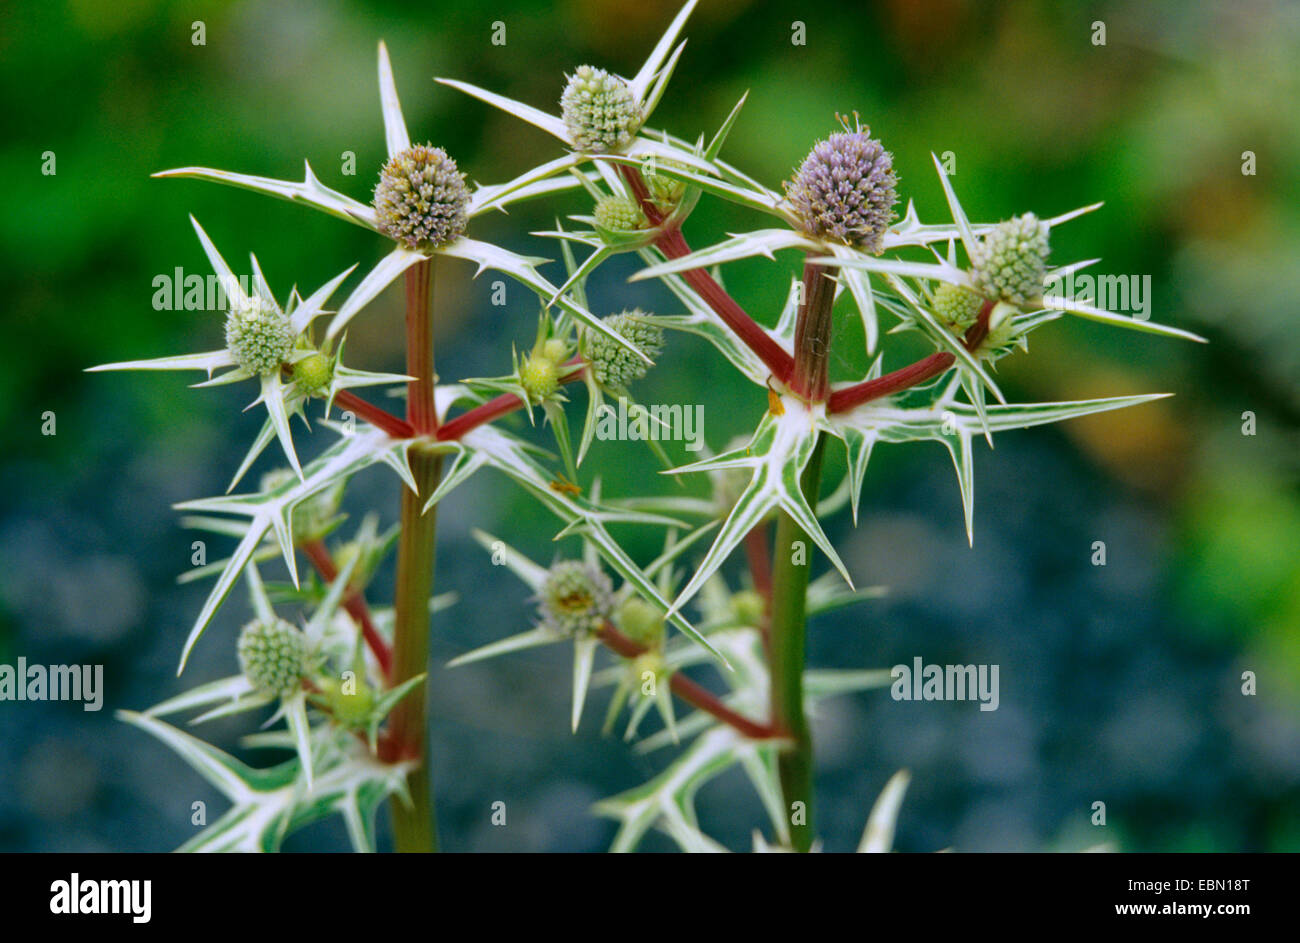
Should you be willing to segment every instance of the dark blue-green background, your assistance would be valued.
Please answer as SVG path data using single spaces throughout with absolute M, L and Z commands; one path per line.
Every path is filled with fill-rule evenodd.
M 928 152 L 954 151 L 957 187 L 972 218 L 1056 213 L 1104 198 L 1107 207 L 1054 233 L 1055 259 L 1103 258 L 1099 272 L 1153 276 L 1152 318 L 1207 334 L 1205 348 L 1067 320 L 1034 334 L 1032 352 L 1003 361 L 1004 389 L 1028 401 L 1169 390 L 1175 399 L 1109 416 L 999 437 L 996 452 L 977 445 L 975 548 L 967 548 L 949 459 L 935 446 L 881 448 L 867 477 L 861 525 L 837 517 L 830 532 L 860 582 L 890 584 L 891 596 L 814 624 L 810 657 L 815 666 L 882 667 L 913 659 L 1001 665 L 1001 708 L 893 702 L 883 691 L 828 703 L 817 721 L 820 829 L 830 850 L 851 849 L 880 786 L 900 766 L 914 774 L 897 835 L 902 850 L 1079 849 L 1105 842 L 1124 850 L 1295 850 L 1300 847 L 1300 462 L 1300 341 L 1297 337 L 1300 11 L 1291 3 L 704 2 L 687 28 L 688 48 L 654 123 L 687 137 L 711 132 L 746 88 L 751 96 L 724 155 L 774 186 L 841 114 L 856 110 L 894 153 L 904 193 L 928 220 L 945 213 Z M 587 61 L 630 75 L 676 8 L 663 0 L 499 0 L 493 3 L 205 2 L 11 2 L 0 13 L 4 210 L 0 215 L 0 660 L 105 664 L 107 709 L 95 715 L 68 704 L 0 703 L 0 850 L 165 850 L 188 838 L 191 802 L 221 803 L 174 755 L 111 717 L 113 708 L 141 709 L 179 690 L 175 658 L 205 589 L 174 585 L 191 552 L 171 503 L 221 491 L 259 424 L 248 387 L 191 392 L 183 375 L 83 375 L 91 364 L 219 346 L 219 315 L 152 310 L 153 277 L 207 269 L 185 215 L 193 211 L 232 261 L 256 251 L 276 293 L 313 288 L 354 261 L 370 266 L 385 248 L 372 234 L 298 207 L 200 182 L 149 180 L 151 171 L 190 164 L 295 178 L 307 157 L 324 182 L 366 200 L 384 151 L 374 65 L 376 40 L 388 40 L 411 135 L 446 146 L 475 181 L 495 183 L 560 152 L 543 134 L 431 81 L 455 76 L 552 109 L 567 70 Z M 592 801 L 640 782 L 663 764 L 596 735 L 600 697 L 577 738 L 568 734 L 568 651 L 542 651 L 449 672 L 439 666 L 459 652 L 529 625 L 525 591 L 468 540 L 469 527 L 481 526 L 550 561 L 554 523 L 490 472 L 466 485 L 442 508 L 438 583 L 462 598 L 435 626 L 431 719 L 443 841 L 450 850 L 597 850 L 613 829 L 585 811 Z M 536 302 L 513 286 L 505 309 L 489 306 L 490 275 L 471 283 L 468 265 L 438 263 L 439 368 L 444 379 L 499 374 L 534 332 Z M 752 427 L 766 404 L 702 344 L 677 336 L 639 392 L 648 402 L 701 402 L 712 447 Z M 400 289 L 393 289 L 358 319 L 349 344 L 353 363 L 373 369 L 400 367 Z M 700 794 L 701 820 L 734 848 L 746 848 L 762 814 L 737 773 Z M 575 196 L 476 222 L 473 234 L 537 255 L 554 248 L 525 234 L 586 205 Z M 769 324 L 797 258 L 729 267 L 727 286 Z M 619 493 L 663 485 L 640 446 L 608 442 L 587 465 Z M 247 613 L 239 592 L 199 647 L 185 681 L 200 682 L 234 670 L 233 636 Z M 611 263 L 592 284 L 592 306 L 601 313 L 633 304 L 671 311 L 653 286 L 624 284 L 629 265 Z M 686 229 L 695 245 L 768 222 L 706 198 Z M 347 507 L 396 515 L 396 481 L 380 470 L 356 479 Z M 329 823 L 291 840 L 290 848 L 342 848 L 342 830 Z M 859 367 L 846 332 L 835 369 L 846 379 Z M 209 735 L 229 747 L 248 727 L 222 722 Z M 508 827 L 488 823 L 494 801 L 508 802 Z M 1107 803 L 1107 827 L 1088 824 L 1094 801 Z M 1258 696 L 1239 693 L 1246 670 L 1258 673 Z M 1095 540 L 1107 543 L 1107 566 L 1090 565 Z M 489 43 L 494 20 L 507 24 L 506 46 Z M 340 173 L 343 151 L 356 153 L 357 175 Z M 45 411 L 57 414 L 57 435 L 40 435 Z M 793 21 L 806 24 L 807 45 L 791 45 Z M 193 21 L 205 22 L 206 46 L 191 45 Z M 1256 154 L 1257 174 L 1242 175 L 1243 151 Z M 41 175 L 44 152 L 56 154 L 57 174 Z M 1241 435 L 1247 410 L 1258 434 Z

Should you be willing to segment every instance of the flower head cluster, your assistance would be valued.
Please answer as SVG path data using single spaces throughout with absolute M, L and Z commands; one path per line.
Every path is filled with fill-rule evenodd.
M 456 163 L 443 149 L 426 144 L 412 146 L 394 155 L 383 167 L 374 194 L 374 203 L 381 232 L 411 249 L 431 249 L 443 246 L 460 236 L 467 226 L 470 194 Z
M 586 356 L 594 379 L 602 386 L 612 390 L 622 390 L 631 382 L 644 376 L 647 370 L 645 362 L 604 334 L 590 332 L 587 339 Z M 649 358 L 655 358 L 663 350 L 664 330 L 639 309 L 632 309 L 604 318 L 603 322 L 634 345 Z
M 613 603 L 613 591 L 610 579 L 597 565 L 579 561 L 560 561 L 552 566 L 539 592 L 539 611 L 543 624 L 563 635 L 588 635 L 598 631 L 611 614 Z
M 972 263 L 977 284 L 990 297 L 1003 299 L 1021 305 L 1042 294 L 1047 258 L 1049 254 L 1049 225 L 1029 213 L 1000 223 L 984 236 L 972 252 Z
M 291 694 L 299 687 L 305 666 L 305 640 L 302 633 L 284 620 L 275 619 L 271 621 L 254 620 L 243 627 L 237 643 L 237 653 L 241 670 L 251 683 L 262 693 L 281 697 Z
M 897 179 L 892 166 L 893 156 L 876 140 L 870 137 L 868 129 L 857 127 L 851 131 L 847 129 L 816 144 L 786 187 L 787 198 L 795 210 L 805 233 L 816 238 L 826 237 L 879 254 L 883 249 L 883 235 L 894 218 Z
M 238 365 L 254 374 L 263 375 L 277 371 L 290 355 L 295 340 L 290 318 L 272 303 L 257 295 L 252 295 L 239 302 L 233 302 L 225 324 L 225 337 L 228 350 Z
M 572 143 L 577 150 L 597 153 L 618 150 L 628 146 L 644 119 L 642 111 L 627 83 L 617 76 L 584 64 L 570 77 L 560 101 L 563 120 Z

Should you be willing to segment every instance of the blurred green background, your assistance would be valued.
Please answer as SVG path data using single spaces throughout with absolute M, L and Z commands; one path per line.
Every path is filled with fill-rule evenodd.
M 894 153 L 903 196 L 931 221 L 946 213 L 929 152 L 956 154 L 955 184 L 972 219 L 1057 213 L 1101 199 L 1106 207 L 1053 233 L 1054 260 L 1102 257 L 1098 272 L 1152 276 L 1152 319 L 1206 334 L 1207 347 L 1065 320 L 1034 334 L 1032 350 L 1001 362 L 1004 390 L 1025 401 L 1169 390 L 1174 399 L 1059 427 L 1003 434 L 995 452 L 977 445 L 975 547 L 966 547 L 955 480 L 942 449 L 878 449 L 856 531 L 841 516 L 831 532 L 860 582 L 890 584 L 891 596 L 813 626 L 811 660 L 820 666 L 885 667 L 911 658 L 1001 664 L 1002 708 L 892 702 L 883 691 L 830 704 L 817 720 L 821 828 L 829 850 L 852 849 L 876 793 L 897 767 L 914 773 L 897 838 L 902 850 L 1078 849 L 1105 843 L 1122 850 L 1300 850 L 1300 311 L 1300 109 L 1300 7 L 1291 3 L 784 2 L 705 0 L 687 27 L 688 48 L 653 124 L 687 137 L 712 131 L 746 89 L 751 96 L 723 155 L 774 187 L 835 121 L 855 109 Z M 570 70 L 585 61 L 631 75 L 677 8 L 675 0 L 498 0 L 491 5 L 312 0 L 225 2 L 10 2 L 0 9 L 0 93 L 4 103 L 0 403 L 0 661 L 105 664 L 107 709 L 95 715 L 68 704 L 0 703 L 0 850 L 163 850 L 191 835 L 190 802 L 219 800 L 164 748 L 111 719 L 113 708 L 141 709 L 179 690 L 174 660 L 205 589 L 173 582 L 189 564 L 190 542 L 170 504 L 221 491 L 259 424 L 247 386 L 191 392 L 183 375 L 84 375 L 91 364 L 214 348 L 222 335 L 217 314 L 152 310 L 154 276 L 207 270 L 185 214 L 194 213 L 230 260 L 255 251 L 276 293 L 315 287 L 354 261 L 369 266 L 386 250 L 371 234 L 302 208 L 201 182 L 150 180 L 153 171 L 194 164 L 283 178 L 298 178 L 305 157 L 325 183 L 366 201 L 384 154 L 374 44 L 388 41 L 411 136 L 445 146 L 476 182 L 499 182 L 560 152 L 543 134 L 431 80 L 458 77 L 549 109 Z M 544 651 L 448 672 L 439 666 L 458 652 L 528 626 L 525 590 L 489 564 L 467 534 L 480 525 L 548 561 L 554 524 L 500 476 L 482 475 L 442 508 L 438 588 L 459 591 L 461 602 L 435 626 L 432 727 L 444 843 L 453 850 L 597 850 L 613 835 L 586 807 L 663 766 L 595 733 L 599 700 L 578 738 L 567 733 L 567 653 Z M 535 332 L 536 301 L 512 285 L 506 309 L 489 305 L 490 277 L 445 260 L 437 268 L 439 369 L 444 379 L 501 374 Z M 638 394 L 648 402 L 703 403 L 712 448 L 753 427 L 766 404 L 702 344 L 678 335 Z M 400 288 L 366 310 L 349 338 L 352 363 L 374 370 L 401 366 Z M 534 255 L 555 250 L 527 233 L 588 206 L 575 194 L 475 222 L 473 234 Z M 705 828 L 742 850 L 762 813 L 739 775 L 721 778 L 699 797 Z M 798 258 L 729 266 L 727 286 L 770 325 Z M 609 442 L 583 467 L 626 492 L 663 486 L 646 451 Z M 656 286 L 628 285 L 629 261 L 611 262 L 591 284 L 593 309 L 672 308 Z M 229 674 L 244 599 L 237 593 L 191 662 L 188 683 Z M 768 222 L 706 197 L 685 230 L 695 246 Z M 347 507 L 396 516 L 396 482 L 378 470 L 355 480 Z M 327 823 L 291 841 L 289 848 L 342 848 L 341 830 Z M 846 327 L 835 369 L 843 379 L 862 369 Z M 508 828 L 489 826 L 491 802 L 513 809 Z M 211 736 L 230 747 L 246 728 L 217 724 Z M 1090 565 L 1095 540 L 1107 542 L 1108 566 Z M 1241 695 L 1242 672 L 1258 674 L 1258 695 Z M 1107 803 L 1107 826 L 1089 824 L 1094 801 Z M 506 46 L 489 43 L 495 20 L 506 23 Z M 912 351 L 904 338 L 887 364 L 900 365 Z M 194 21 L 204 22 L 206 45 L 192 44 Z

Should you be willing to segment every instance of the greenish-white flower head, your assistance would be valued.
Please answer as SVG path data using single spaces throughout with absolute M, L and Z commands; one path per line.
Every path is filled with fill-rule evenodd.
M 299 630 L 279 618 L 270 621 L 254 620 L 243 628 L 237 641 L 237 651 L 240 668 L 247 679 L 262 693 L 279 697 L 289 696 L 300 687 L 305 668 L 305 638 Z
M 981 295 L 964 287 L 942 282 L 934 292 L 932 304 L 933 312 L 938 321 L 955 334 L 962 334 L 975 323 L 985 300 Z
M 798 216 L 802 230 L 813 238 L 828 238 L 878 254 L 883 250 L 882 238 L 895 216 L 897 178 L 892 167 L 893 156 L 876 140 L 869 135 L 869 129 L 855 125 L 853 130 L 845 130 L 817 143 L 802 163 L 792 180 L 786 184 L 786 197 Z
M 1000 223 L 982 238 L 973 250 L 971 259 L 977 284 L 988 296 L 1023 305 L 1042 294 L 1049 252 L 1049 224 L 1028 213 Z
M 630 595 L 618 608 L 613 620 L 621 632 L 630 639 L 652 650 L 657 650 L 662 647 L 665 634 L 665 625 L 662 611 L 642 598 Z
M 238 365 L 254 374 L 264 375 L 276 372 L 292 353 L 295 337 L 290 318 L 269 301 L 256 295 L 232 302 L 225 326 L 225 337 L 228 350 Z
M 621 150 L 629 144 L 644 120 L 641 108 L 626 81 L 604 70 L 584 64 L 571 76 L 562 94 L 560 102 L 563 120 L 572 145 L 579 151 L 598 153 Z
M 456 163 L 443 149 L 426 144 L 412 146 L 392 156 L 382 169 L 374 194 L 374 203 L 380 231 L 387 236 L 413 250 L 432 250 L 443 246 L 460 236 L 467 226 L 470 194 Z
M 563 635 L 587 636 L 598 631 L 611 614 L 613 606 L 613 589 L 609 577 L 596 565 L 579 561 L 559 561 L 551 567 L 539 592 L 539 612 L 543 624 Z
M 602 387 L 617 391 L 625 389 L 629 383 L 644 376 L 648 368 L 644 361 L 606 335 L 592 331 L 587 334 L 585 355 L 594 378 Z M 639 309 L 632 309 L 604 318 L 603 322 L 630 342 L 649 358 L 654 359 L 662 352 L 664 341 L 664 330 Z
M 608 234 L 616 238 L 623 234 L 637 231 L 645 228 L 648 222 L 640 206 L 632 199 L 616 195 L 610 195 L 601 198 L 595 205 L 593 212 L 596 228 L 604 235 Z
M 333 379 L 334 366 L 331 358 L 319 352 L 314 352 L 292 363 L 293 378 L 299 390 L 309 396 L 319 394 L 327 388 Z

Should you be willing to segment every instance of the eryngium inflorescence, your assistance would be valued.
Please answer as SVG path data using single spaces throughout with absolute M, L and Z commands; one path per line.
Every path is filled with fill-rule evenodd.
M 290 317 L 256 294 L 239 302 L 233 302 L 226 321 L 225 334 L 227 348 L 239 366 L 255 374 L 262 375 L 276 372 L 292 352 L 294 338 Z
M 595 205 L 593 212 L 597 227 L 612 232 L 630 232 L 646 227 L 647 220 L 639 204 L 635 201 L 626 197 L 615 195 L 609 195 L 601 198 Z
M 412 249 L 434 249 L 445 245 L 462 234 L 467 224 L 467 210 L 470 194 L 456 163 L 443 149 L 426 144 L 413 146 L 393 156 L 383 167 L 373 196 L 380 232 Z
M 1042 294 L 1049 252 L 1049 225 L 1030 213 L 1000 223 L 979 241 L 972 252 L 971 260 L 977 285 L 986 295 L 1022 305 Z
M 583 65 L 570 77 L 560 100 L 562 115 L 571 142 L 577 150 L 597 153 L 622 149 L 628 145 L 643 121 L 642 111 L 626 82 L 605 70 Z
M 262 693 L 279 697 L 290 695 L 299 687 L 304 669 L 305 654 L 304 637 L 301 632 L 285 621 L 277 618 L 269 622 L 255 620 L 244 626 L 237 643 L 237 651 L 240 667 L 247 679 Z
M 608 336 L 592 331 L 587 338 L 586 355 L 593 377 L 602 386 L 617 391 L 625 389 L 627 384 L 644 376 L 649 365 Z M 625 338 L 652 360 L 663 350 L 664 331 L 639 309 L 632 309 L 603 318 L 603 323 Z
M 539 613 L 544 625 L 563 635 L 588 635 L 599 630 L 610 616 L 613 602 L 612 584 L 607 575 L 597 566 L 579 561 L 559 561 L 551 567 L 539 593 Z
M 955 333 L 962 333 L 974 324 L 984 303 L 984 298 L 979 294 L 964 287 L 942 282 L 935 291 L 933 298 L 933 312 L 940 323 L 947 327 Z
M 846 129 L 816 144 L 786 187 L 787 199 L 795 209 L 805 233 L 817 238 L 827 237 L 878 254 L 883 250 L 882 237 L 895 216 L 897 178 L 892 167 L 892 155 L 877 141 L 869 136 L 868 129 L 859 127 L 851 131 Z

